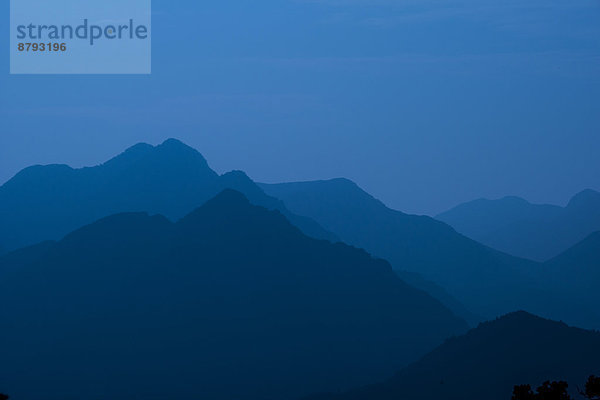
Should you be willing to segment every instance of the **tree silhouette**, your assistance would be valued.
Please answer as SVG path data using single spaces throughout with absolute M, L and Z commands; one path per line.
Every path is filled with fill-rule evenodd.
M 572 397 L 568 394 L 567 390 L 568 386 L 567 382 L 563 381 L 546 381 L 541 386 L 537 388 L 538 398 L 540 400 L 572 400 Z
M 530 385 L 526 384 L 527 385 L 518 385 L 514 386 L 512 398 L 512 400 L 535 400 L 536 396 L 533 392 Z
M 572 400 L 572 398 L 567 391 L 568 386 L 567 382 L 561 381 L 546 381 L 536 389 L 536 393 L 533 393 L 530 385 L 516 385 L 513 390 L 512 400 Z
M 585 386 L 585 391 L 581 394 L 588 399 L 593 400 L 600 400 L 600 377 L 595 376 L 591 375 L 588 379 Z
M 0 400 L 8 400 L 9 398 L 9 396 L 4 394 L 0 393 Z

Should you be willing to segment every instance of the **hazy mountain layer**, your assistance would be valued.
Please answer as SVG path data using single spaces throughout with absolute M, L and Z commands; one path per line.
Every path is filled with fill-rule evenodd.
M 549 261 L 544 264 L 546 269 L 548 278 L 555 289 L 562 292 L 564 297 L 574 298 L 591 305 L 595 308 L 597 314 L 600 314 L 600 232 L 595 232 L 582 241 L 558 256 Z
M 389 264 L 355 248 L 305 236 L 278 212 L 251 205 L 241 194 L 229 189 L 174 224 L 160 214 L 128 213 L 107 217 L 73 232 L 58 242 L 47 242 L 14 252 L 0 259 L 0 355 L 0 387 L 16 400 L 121 399 L 285 399 L 320 391 L 333 391 L 380 380 L 422 355 L 449 336 L 466 330 L 466 324 L 430 296 L 404 283 L 393 272 Z
M 532 204 L 515 196 L 496 200 L 481 199 L 462 204 L 435 217 L 451 225 L 459 232 L 486 245 L 513 255 L 539 261 L 545 261 L 559 254 L 584 239 L 590 234 L 600 229 L 600 193 L 592 190 L 585 190 L 572 198 L 566 207 Z
M 313 219 L 348 243 L 365 249 L 372 254 L 390 261 L 395 269 L 419 273 L 426 279 L 442 287 L 474 314 L 490 318 L 520 309 L 585 327 L 600 328 L 600 316 L 594 305 L 561 293 L 548 283 L 546 267 L 542 264 L 508 255 L 481 244 L 458 233 L 449 225 L 426 216 L 409 215 L 389 208 L 345 178 L 335 180 L 260 185 L 267 193 L 282 200 L 292 212 L 309 217 Z
M 159 213 L 173 219 L 180 218 L 224 189 L 231 188 L 244 193 L 252 203 L 272 209 L 278 209 L 307 234 L 319 238 L 336 239 L 333 235 L 308 218 L 295 216 L 286 209 L 280 201 L 264 194 L 243 172 L 235 171 L 220 176 L 212 170 L 199 152 L 173 138 L 156 147 L 146 144 L 135 145 L 120 155 L 99 166 L 88 168 L 74 169 L 64 165 L 35 166 L 24 169 L 0 188 L 0 251 L 6 251 L 45 240 L 62 238 L 66 233 L 98 219 L 119 212 L 138 212 Z

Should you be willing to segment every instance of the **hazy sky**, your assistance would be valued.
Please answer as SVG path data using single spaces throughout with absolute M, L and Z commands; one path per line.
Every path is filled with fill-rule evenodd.
M 67 163 L 74 166 L 98 164 L 140 140 L 155 144 L 169 137 L 178 138 L 200 150 L 218 173 L 241 168 L 257 181 L 271 182 L 348 177 L 391 206 L 408 212 L 433 214 L 472 198 L 518 195 L 533 201 L 564 204 L 571 195 L 585 188 L 600 189 L 600 1 L 565 0 L 354 0 L 178 1 L 154 0 L 153 5 L 153 75 L 147 76 L 8 76 L 8 51 L 0 51 L 3 72 L 0 76 L 0 182 L 4 182 L 22 168 L 35 163 Z M 8 47 L 8 24 L 1 24 L 0 49 Z M 8 0 L 1 4 L 2 19 L 8 21 Z

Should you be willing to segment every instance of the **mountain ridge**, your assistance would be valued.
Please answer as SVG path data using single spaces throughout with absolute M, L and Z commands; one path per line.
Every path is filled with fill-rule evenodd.
M 538 385 L 547 380 L 565 380 L 569 382 L 572 395 L 577 393 L 576 386 L 581 385 L 590 374 L 598 374 L 600 367 L 600 332 L 571 327 L 562 322 L 551 321 L 523 311 L 517 311 L 483 323 L 463 335 L 451 338 L 418 361 L 399 371 L 386 381 L 338 394 L 311 395 L 307 400 L 391 400 L 401 398 L 420 400 L 436 400 L 441 398 L 451 400 L 502 400 L 510 398 L 514 385 L 525 384 Z
M 480 199 L 463 203 L 435 217 L 447 223 L 461 233 L 491 247 L 510 254 L 542 262 L 551 259 L 580 241 L 593 232 L 600 229 L 600 193 L 591 189 L 586 189 L 574 195 L 565 207 L 545 204 L 534 204 L 525 200 L 517 202 L 509 201 L 507 197 L 494 200 Z
M 267 193 L 282 200 L 290 210 L 298 214 L 308 216 L 339 236 L 345 242 L 365 249 L 374 255 L 388 260 L 396 270 L 420 274 L 426 280 L 431 281 L 445 289 L 450 295 L 464 305 L 470 313 L 489 318 L 518 309 L 523 309 L 549 318 L 562 319 L 571 323 L 588 327 L 600 327 L 600 316 L 592 310 L 589 304 L 562 297 L 543 278 L 545 265 L 526 259 L 512 256 L 479 243 L 459 233 L 448 224 L 426 216 L 414 216 L 391 209 L 347 179 L 328 180 L 274 184 L 259 184 Z M 469 320 L 468 313 L 461 312 L 460 307 L 452 308 Z M 418 287 L 419 281 L 415 280 L 410 282 Z
M 159 399 L 175 397 L 182 399 L 290 399 L 324 389 L 349 388 L 352 384 L 379 379 L 419 356 L 447 337 L 465 331 L 468 326 L 432 297 L 398 279 L 387 262 L 348 245 L 310 238 L 288 221 L 281 212 L 254 205 L 237 191 L 225 190 L 177 221 L 145 212 L 121 213 L 103 218 L 69 233 L 62 240 L 19 250 L 0 258 L 0 318 L 3 322 L 0 339 L 2 385 L 15 399 L 62 400 L 66 398 Z
M 245 192 L 253 203 L 273 209 L 278 209 L 306 233 L 315 237 L 336 241 L 337 237 L 308 218 L 295 215 L 285 208 L 282 202 L 265 194 L 248 176 L 239 170 L 219 175 L 211 169 L 203 156 L 196 150 L 175 139 L 169 139 L 156 146 L 143 143 L 135 145 L 100 165 L 75 169 L 61 164 L 27 167 L 0 187 L 0 245 L 4 252 L 45 240 L 55 240 L 78 227 L 108 215 L 121 212 L 140 211 L 162 214 L 172 219 L 178 219 L 224 189 L 231 188 Z

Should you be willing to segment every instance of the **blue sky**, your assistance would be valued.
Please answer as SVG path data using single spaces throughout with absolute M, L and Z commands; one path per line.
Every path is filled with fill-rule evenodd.
M 565 203 L 570 196 L 585 188 L 600 188 L 600 1 L 574 1 L 405 0 L 289 0 L 199 2 L 155 0 L 153 4 L 153 75 L 147 76 L 8 76 L 8 50 L 0 53 L 0 182 L 4 182 L 22 168 L 35 163 L 67 163 L 74 166 L 95 165 L 138 141 L 156 144 L 168 137 L 176 137 L 199 149 L 218 172 L 242 168 L 255 180 L 269 182 L 349 177 L 389 205 L 407 212 L 433 214 L 472 198 L 518 195 L 537 202 Z M 8 24 L 3 24 L 0 47 L 8 47 Z M 1 13 L 8 20 L 8 2 L 3 3 Z

